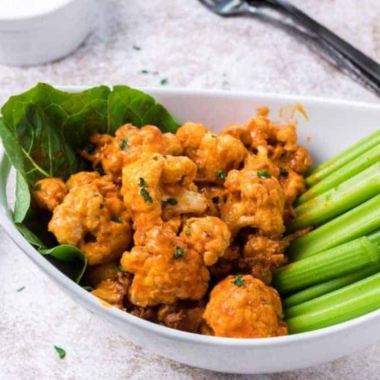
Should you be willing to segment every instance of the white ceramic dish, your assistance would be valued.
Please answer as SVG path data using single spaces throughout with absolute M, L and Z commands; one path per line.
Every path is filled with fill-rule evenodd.
M 62 58 L 78 48 L 90 32 L 94 2 L 93 0 L 55 0 L 34 2 L 30 0 L 0 0 L 0 63 L 19 66 L 42 64 Z
M 46 274 L 71 297 L 98 316 L 106 320 L 125 338 L 152 352 L 185 364 L 215 371 L 248 374 L 271 373 L 298 369 L 334 360 L 373 344 L 380 339 L 380 310 L 348 322 L 313 332 L 278 338 L 247 340 L 211 337 L 181 332 L 147 322 L 114 308 L 103 307 L 97 299 L 68 279 L 47 261 L 31 246 L 27 243 L 14 226 L 10 209 L 7 202 L 5 186 L 9 164 L 2 151 L 0 157 L 0 208 L 0 223 L 20 249 Z M 257 107 L 265 105 L 271 108 L 271 116 L 276 117 L 281 107 L 301 102 L 310 117 L 308 122 L 300 118 L 298 130 L 300 140 L 311 152 L 316 162 L 326 159 L 361 138 L 380 126 L 380 106 L 331 100 L 323 100 L 290 96 L 181 90 L 144 89 L 155 97 L 182 121 L 200 121 L 216 131 L 231 122 L 244 122 L 254 115 Z M 69 87 L 66 91 L 78 91 L 85 88 Z

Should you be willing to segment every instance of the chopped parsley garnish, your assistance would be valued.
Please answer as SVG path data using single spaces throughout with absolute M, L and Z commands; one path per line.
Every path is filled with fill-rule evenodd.
M 191 236 L 190 230 L 188 229 L 187 228 L 185 232 L 186 236 Z
M 148 185 L 147 181 L 143 178 L 139 178 L 139 186 L 143 188 L 146 188 Z
M 91 145 L 88 145 L 84 147 L 84 151 L 89 154 L 94 154 L 96 152 L 97 148 L 95 145 L 89 144 Z
M 164 78 L 166 79 L 162 79 L 160 83 L 163 87 L 164 86 L 168 84 L 168 79 Z
M 55 349 L 58 354 L 59 358 L 62 359 L 66 356 L 66 354 L 65 350 L 57 346 L 54 346 Z
M 182 258 L 184 255 L 183 249 L 179 247 L 178 248 L 177 246 L 176 251 L 174 255 L 174 258 L 177 259 Z
M 149 71 L 147 70 L 141 70 L 141 73 L 144 74 L 149 74 Z
M 171 197 L 161 202 L 161 204 L 163 208 L 169 205 L 177 205 L 178 203 L 177 199 L 172 197 Z
M 282 167 L 281 166 L 280 171 L 281 176 L 286 177 L 290 176 L 289 175 L 289 174 L 288 170 Z
M 25 288 L 25 286 L 20 287 L 22 288 L 17 289 L 17 292 L 20 292 L 24 290 Z
M 142 50 L 141 47 L 140 47 L 136 45 L 135 46 L 134 44 L 133 49 L 137 51 L 141 51 Z
M 267 171 L 258 171 L 257 174 L 258 177 L 261 178 L 271 178 L 271 174 Z
M 118 223 L 122 223 L 122 218 L 120 217 L 113 216 L 111 219 L 113 222 Z
M 153 200 L 148 191 L 144 188 L 143 187 L 140 191 L 140 193 L 146 203 L 153 203 Z
M 99 197 L 99 194 L 95 193 L 94 196 L 95 198 Z
M 121 273 L 125 272 L 122 266 L 120 265 L 118 266 L 117 267 L 117 271 Z
M 213 203 L 214 204 L 218 204 L 219 202 L 219 198 L 220 197 L 216 196 L 211 199 Z
M 237 286 L 240 287 L 244 286 L 245 282 L 242 275 L 240 274 L 236 276 L 234 280 L 233 280 L 230 282 Z
M 121 142 L 120 144 L 120 148 L 121 150 L 125 150 L 129 147 L 128 144 L 128 139 L 127 137 L 123 137 Z
M 42 190 L 42 185 L 41 184 L 37 184 L 34 188 L 33 190 L 37 192 Z
M 106 174 L 102 167 L 99 167 L 95 169 L 99 174 L 100 176 L 104 176 Z
M 104 204 L 102 202 L 99 206 L 99 209 L 103 210 L 102 209 L 104 208 Z
M 157 161 L 159 158 L 158 156 L 153 156 L 153 160 Z
M 217 174 L 217 175 L 221 180 L 225 181 L 227 177 L 227 176 L 226 172 L 222 171 L 221 169 Z
M 216 138 L 218 137 L 214 134 L 212 134 L 213 139 L 214 138 Z

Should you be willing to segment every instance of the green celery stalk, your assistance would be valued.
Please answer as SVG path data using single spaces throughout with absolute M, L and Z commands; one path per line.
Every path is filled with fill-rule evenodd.
M 375 231 L 367 235 L 368 239 L 373 243 L 379 245 L 380 245 L 380 230 L 376 230 L 378 231 Z
M 316 184 L 303 194 L 299 198 L 296 203 L 297 206 L 302 204 L 331 189 L 364 170 L 376 162 L 380 161 L 380 145 L 377 145 L 362 155 L 356 158 L 345 165 L 338 170 L 334 172 L 334 174 L 327 177 L 321 181 Z
M 283 308 L 285 309 L 284 313 L 288 316 L 288 307 L 290 311 L 293 306 L 299 305 L 311 300 L 332 292 L 339 289 L 363 279 L 368 277 L 376 273 L 380 272 L 380 263 L 378 263 L 352 273 L 327 281 L 323 283 L 312 286 L 298 292 L 288 297 L 282 301 Z M 292 317 L 291 311 L 289 317 Z
M 318 196 L 299 206 L 295 209 L 296 217 L 294 221 L 290 223 L 287 229 L 290 233 L 297 230 L 302 229 L 311 225 L 318 226 L 351 209 L 380 193 L 380 163 L 378 162 L 373 165 L 362 172 L 340 184 L 336 187 Z
M 380 194 L 351 210 L 330 221 L 291 243 L 287 251 L 288 256 L 292 262 L 307 258 L 315 254 L 367 235 L 380 228 Z
M 313 186 L 317 183 L 330 175 L 335 172 L 342 167 L 365 153 L 372 148 L 380 143 L 380 130 L 376 130 L 375 132 L 351 146 L 332 158 L 326 161 L 312 170 L 309 174 L 306 179 L 306 184 L 309 188 Z
M 297 316 L 291 317 L 286 320 L 290 333 L 292 334 L 310 331 L 330 326 L 353 319 L 380 308 L 380 273 L 379 273 L 343 288 L 336 291 L 294 307 L 299 309 Z M 291 313 L 289 308 L 286 312 L 291 315 L 295 314 L 294 309 Z M 302 305 L 302 311 L 299 310 Z
M 363 237 L 358 239 L 317 254 L 313 256 L 287 265 L 277 270 L 274 277 L 272 285 L 281 293 L 287 293 L 292 292 L 342 276 L 353 272 L 380 261 L 380 250 L 378 245 L 371 243 L 367 237 Z

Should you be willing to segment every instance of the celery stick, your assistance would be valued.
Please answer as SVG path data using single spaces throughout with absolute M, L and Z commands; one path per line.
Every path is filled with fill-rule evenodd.
M 282 301 L 283 308 L 285 309 L 284 313 L 287 315 L 288 312 L 287 309 L 290 308 L 289 310 L 293 309 L 292 307 L 303 303 L 342 288 L 346 286 L 368 277 L 380 271 L 380 263 L 378 263 L 352 273 L 324 282 L 324 283 L 315 285 L 300 291 L 288 297 Z M 289 317 L 293 317 L 292 316 L 290 311 Z
M 371 242 L 375 244 L 380 245 L 380 230 L 377 230 L 367 235 L 367 236 L 370 241 Z
M 380 161 L 380 145 L 377 145 L 367 152 L 348 163 L 335 172 L 312 187 L 301 196 L 296 203 L 296 205 L 300 205 L 319 195 L 324 193 L 367 168 L 376 162 Z
M 380 274 L 376 274 L 372 276 L 336 291 L 294 307 L 298 309 L 298 313 L 302 305 L 302 313 L 286 320 L 289 330 L 291 334 L 315 330 L 333 325 L 350 320 L 380 308 Z M 295 314 L 294 311 L 290 313 L 288 308 L 287 312 L 291 315 Z
M 312 170 L 309 174 L 306 179 L 306 183 L 308 187 L 311 187 L 336 171 L 351 161 L 355 159 L 369 150 L 380 143 L 380 130 L 376 130 L 375 132 L 351 146 L 332 158 L 326 161 Z
M 378 246 L 370 242 L 366 236 L 361 238 L 317 254 L 313 256 L 287 265 L 276 271 L 272 285 L 281 293 L 288 293 L 307 288 L 309 286 L 321 283 L 353 272 L 363 268 L 371 264 L 379 262 L 380 258 L 380 250 Z
M 291 261 L 297 261 L 342 244 L 366 235 L 380 228 L 380 194 L 373 198 L 321 226 L 315 230 L 300 238 L 295 240 L 288 249 L 287 253 Z
M 380 193 L 380 163 L 378 162 L 373 165 L 362 172 L 351 178 L 334 188 L 308 201 L 295 209 L 296 213 L 296 219 L 288 226 L 287 231 L 292 232 L 313 225 L 318 226 L 351 209 Z

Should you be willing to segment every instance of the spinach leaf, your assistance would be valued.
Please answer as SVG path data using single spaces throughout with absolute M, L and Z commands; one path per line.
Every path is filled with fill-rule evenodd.
M 87 259 L 79 249 L 68 245 L 56 246 L 56 242 L 47 232 L 47 224 L 31 206 L 30 190 L 34 183 L 42 178 L 55 177 L 66 179 L 73 174 L 89 168 L 88 163 L 75 152 L 87 145 L 91 135 L 96 132 L 113 134 L 122 124 L 131 123 L 138 127 L 149 124 L 158 126 L 163 132 L 175 132 L 179 125 L 166 109 L 152 97 L 138 90 L 125 86 L 115 86 L 112 90 L 104 85 L 76 93 L 69 93 L 58 90 L 47 84 L 41 83 L 33 88 L 19 95 L 11 97 L 1 110 L 3 116 L 0 120 L 0 134 L 6 154 L 17 172 L 16 181 L 16 201 L 14 213 L 14 220 L 17 227 L 29 243 L 36 247 L 50 262 L 75 281 L 79 281 L 86 269 Z

